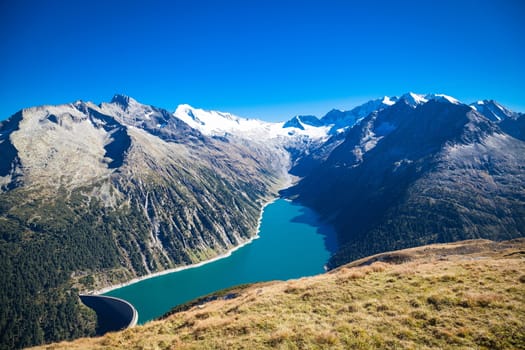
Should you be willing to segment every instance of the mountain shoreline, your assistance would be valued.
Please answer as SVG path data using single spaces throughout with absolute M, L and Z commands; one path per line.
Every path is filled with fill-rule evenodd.
M 98 289 L 86 292 L 87 295 L 102 295 L 111 291 L 129 286 L 140 282 L 149 279 L 194 268 L 200 267 L 228 257 L 236 251 L 251 243 L 255 240 L 260 238 L 259 234 L 264 213 L 266 207 L 284 196 L 276 195 L 265 202 L 261 207 L 256 229 L 256 234 L 247 240 L 238 245 L 233 247 L 225 252 L 213 258 L 189 265 L 181 266 L 137 277 L 125 282 L 112 285 Z M 282 190 L 290 187 L 294 182 L 293 175 L 287 173 L 285 177 L 283 178 L 281 183 L 274 186 L 277 188 L 281 188 L 281 190 L 277 190 L 278 194 Z
M 355 261 L 330 272 L 294 280 L 257 283 L 218 292 L 182 305 L 158 320 L 126 330 L 95 338 L 86 338 L 39 347 L 39 349 L 58 349 L 203 348 L 226 349 L 247 347 L 257 349 L 294 348 L 368 349 L 385 348 L 416 348 L 420 349 L 451 348 L 510 349 L 523 348 L 525 340 L 522 330 L 525 306 L 522 290 L 525 282 L 524 238 L 500 242 L 479 239 L 450 243 L 426 245 L 413 248 L 387 252 Z M 231 298 L 210 298 L 226 294 L 235 295 Z
M 199 267 L 209 264 L 228 257 L 233 253 L 238 250 L 251 243 L 255 240 L 260 238 L 259 234 L 260 230 L 260 227 L 265 208 L 281 197 L 276 197 L 264 203 L 261 209 L 260 214 L 255 235 L 240 244 L 213 258 L 196 263 L 156 272 L 129 280 L 129 281 L 113 285 L 96 290 L 87 292 L 88 295 L 102 295 L 111 291 L 129 286 L 140 282 L 149 279 L 165 275 Z

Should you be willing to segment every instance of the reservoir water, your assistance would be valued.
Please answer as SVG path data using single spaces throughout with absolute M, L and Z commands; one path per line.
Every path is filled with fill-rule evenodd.
M 281 199 L 279 199 L 265 207 L 259 232 L 260 238 L 234 252 L 228 257 L 197 267 L 151 278 L 109 292 L 104 295 L 121 298 L 130 302 L 138 311 L 140 324 L 161 316 L 175 306 L 218 290 L 245 283 L 275 280 L 285 280 L 314 275 L 324 272 L 324 266 L 336 248 L 335 234 L 330 227 L 321 223 L 316 213 L 306 207 Z

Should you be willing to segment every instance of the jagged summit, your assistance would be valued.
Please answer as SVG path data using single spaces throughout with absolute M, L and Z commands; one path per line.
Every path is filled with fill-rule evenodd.
M 226 134 L 231 134 L 246 138 L 254 138 L 258 140 L 266 140 L 278 137 L 285 137 L 300 135 L 322 139 L 342 132 L 352 127 L 358 122 L 370 114 L 393 106 L 398 103 L 404 103 L 414 108 L 431 101 L 455 104 L 464 104 L 452 96 L 438 93 L 420 94 L 412 92 L 407 92 L 399 97 L 395 96 L 386 96 L 368 101 L 349 110 L 332 109 L 321 118 L 311 115 L 297 115 L 282 123 L 274 123 L 253 119 L 240 117 L 230 113 L 196 108 L 188 104 L 180 104 L 172 115 L 205 135 L 218 136 Z M 143 120 L 154 114 L 156 109 L 138 102 L 131 97 L 124 94 L 115 94 L 109 104 L 105 104 L 107 109 L 109 105 L 117 106 L 138 120 Z M 509 117 L 514 117 L 518 115 L 492 100 L 484 100 L 470 104 L 471 108 L 476 110 L 490 120 L 497 122 Z M 159 125 L 163 125 L 162 121 Z
M 126 108 L 131 104 L 136 104 L 138 103 L 136 100 L 129 96 L 122 94 L 115 94 L 109 103 L 118 104 L 124 108 Z
M 320 119 L 325 123 L 325 125 L 331 125 L 330 134 L 337 134 L 351 127 L 371 113 L 377 111 L 387 108 L 393 105 L 398 101 L 398 97 L 392 97 L 384 96 L 384 97 L 366 102 L 347 111 L 337 109 L 333 109 Z
M 412 93 L 413 92 L 409 92 L 404 94 L 400 97 L 400 101 L 402 101 L 414 107 L 420 104 L 426 103 L 428 101 L 425 97 L 424 95 Z
M 414 92 L 409 92 L 402 95 L 398 100 L 403 101 L 413 107 L 420 105 L 432 100 L 440 102 L 446 102 L 456 104 L 460 104 L 459 100 L 447 95 L 443 94 L 425 94 L 427 95 L 412 93 Z
M 392 105 L 396 103 L 398 99 L 396 98 L 398 97 L 392 97 L 384 96 L 382 100 L 381 101 L 382 104 L 387 105 Z
M 319 127 L 324 126 L 324 122 L 315 116 L 311 115 L 298 115 L 296 116 L 295 116 L 291 119 L 283 124 L 283 128 L 289 128 L 294 127 L 303 130 L 305 130 L 305 125 L 307 125 L 315 127 Z
M 480 100 L 476 102 L 470 104 L 470 107 L 474 109 L 493 121 L 501 121 L 507 118 L 513 118 L 517 116 L 517 113 L 511 111 L 497 102 L 498 101 L 490 100 Z

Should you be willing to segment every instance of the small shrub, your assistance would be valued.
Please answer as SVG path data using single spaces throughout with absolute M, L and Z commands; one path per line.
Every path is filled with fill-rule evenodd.
M 428 316 L 426 312 L 417 310 L 418 311 L 412 311 L 409 315 L 415 319 L 420 320 L 427 320 Z
M 441 339 L 450 344 L 450 343 L 454 343 L 454 336 L 449 330 L 441 328 L 440 328 L 433 330 L 433 334 L 437 339 Z
M 338 339 L 337 335 L 332 332 L 328 331 L 326 331 L 320 333 L 316 335 L 315 340 L 316 343 L 325 346 L 332 346 L 336 344 L 338 340 Z
M 368 309 L 369 308 L 373 306 L 374 304 L 371 302 L 366 302 L 363 306 Z
M 475 294 L 471 293 L 466 295 L 464 299 L 459 302 L 459 305 L 463 307 L 487 307 L 502 299 L 501 296 L 493 293 Z
M 311 293 L 308 292 L 304 293 L 301 297 L 301 298 L 303 301 L 307 301 L 311 299 L 312 295 Z
M 229 336 L 237 336 L 246 335 L 250 333 L 250 330 L 248 326 L 246 325 L 231 325 L 226 328 L 226 334 Z
M 377 311 L 382 312 L 380 311 L 385 311 L 389 310 L 388 306 L 384 305 L 385 304 L 381 304 L 377 306 L 376 309 Z
M 446 296 L 436 295 L 432 295 L 427 298 L 427 303 L 431 305 L 437 309 L 437 310 L 441 310 L 444 306 L 452 306 L 455 302 L 450 298 Z
M 451 275 L 445 275 L 441 276 L 437 279 L 441 282 L 451 282 L 456 280 L 456 277 Z
M 460 337 L 461 338 L 465 338 L 471 335 L 470 329 L 466 327 L 460 327 L 456 332 L 456 336 Z
M 384 271 L 387 267 L 388 266 L 386 263 L 380 262 L 374 262 L 374 263 L 370 265 L 370 269 L 374 272 L 380 272 Z
M 432 326 L 436 326 L 437 325 L 437 321 L 438 321 L 435 317 L 431 317 L 433 318 L 428 319 L 428 325 Z
M 350 305 L 348 305 L 347 310 L 349 312 L 354 313 L 352 312 L 356 312 L 358 311 L 358 307 L 356 305 L 352 304 Z
M 397 338 L 400 340 L 407 340 L 416 338 L 414 332 L 408 329 L 403 329 L 395 333 L 396 338 Z
M 200 320 L 209 318 L 209 313 L 205 312 L 203 313 L 201 313 L 195 314 L 195 318 Z
M 267 342 L 270 346 L 277 346 L 285 341 L 290 339 L 293 335 L 293 332 L 288 329 L 279 329 L 271 334 Z
M 409 302 L 409 305 L 414 308 L 419 308 L 421 306 L 419 302 L 417 300 L 413 299 L 412 298 Z
M 295 294 L 297 292 L 297 288 L 293 287 L 286 287 L 288 288 L 284 289 L 284 293 L 289 294 Z
M 361 271 L 360 271 L 356 270 L 358 271 L 353 271 L 348 274 L 347 278 L 351 280 L 361 279 L 365 277 L 366 274 Z

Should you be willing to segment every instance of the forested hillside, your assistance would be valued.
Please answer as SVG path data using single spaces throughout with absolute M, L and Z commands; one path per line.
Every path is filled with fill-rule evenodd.
M 0 165 L 2 191 L 0 195 L 0 282 L 0 348 L 9 349 L 94 334 L 96 319 L 94 314 L 80 303 L 77 292 L 93 290 L 154 272 L 202 261 L 216 256 L 238 245 L 256 234 L 257 220 L 262 206 L 272 195 L 283 179 L 287 156 L 285 151 L 258 145 L 251 145 L 242 140 L 222 140 L 203 135 L 166 111 L 139 103 L 125 96 L 116 96 L 113 101 L 99 106 L 82 102 L 60 106 L 44 106 L 24 110 L 0 125 Z

